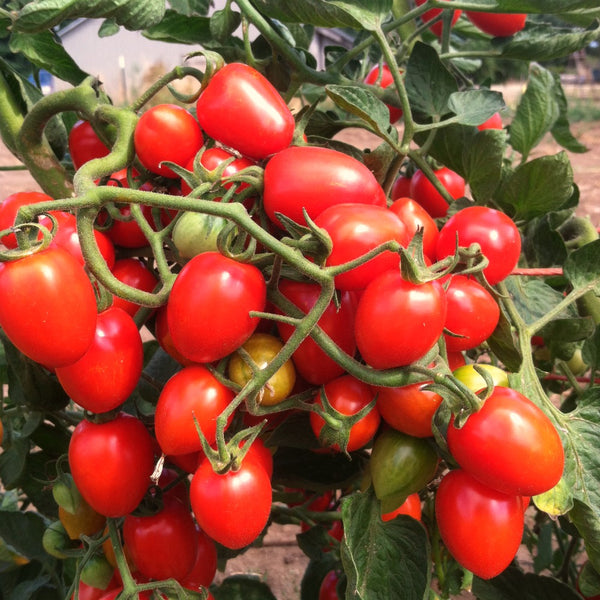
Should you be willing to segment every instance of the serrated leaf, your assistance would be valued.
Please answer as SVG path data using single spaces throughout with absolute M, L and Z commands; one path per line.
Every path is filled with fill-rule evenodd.
M 501 93 L 485 89 L 474 89 L 452 93 L 449 99 L 448 106 L 461 124 L 476 126 L 482 124 L 493 115 L 506 107 Z
M 27 457 L 30 447 L 28 439 L 17 439 L 7 448 L 0 454 L 0 479 L 4 487 L 11 489 L 19 484 L 24 473 L 27 462 Z
M 157 24 L 146 29 L 142 34 L 149 39 L 172 43 L 195 44 L 204 44 L 211 41 L 212 37 L 209 18 L 198 16 L 188 16 L 176 12 L 172 10 L 168 10 L 165 14 L 164 18 Z
M 489 130 L 478 131 L 467 146 L 463 147 L 463 154 L 464 176 L 469 184 L 473 197 L 479 202 L 486 202 L 492 198 L 502 179 L 503 167 L 503 161 L 506 151 L 507 143 L 507 132 L 503 130 Z
M 233 33 L 241 23 L 241 16 L 239 12 L 231 10 L 230 8 L 225 8 L 225 9 L 214 11 L 210 18 L 210 31 L 214 38 L 224 43 Z
M 278 19 L 284 22 L 301 23 L 331 28 L 340 27 L 347 27 L 355 29 L 359 29 L 363 26 L 352 14 L 330 2 L 319 0 L 304 0 L 292 2 L 288 0 L 255 0 L 254 4 L 261 13 L 269 17 Z
M 499 321 L 492 335 L 488 338 L 487 342 L 494 355 L 504 364 L 509 371 L 516 372 L 521 368 L 523 358 L 516 344 L 511 324 L 501 309 Z M 508 278 L 507 281 L 514 278 Z
M 600 259 L 600 240 L 596 240 L 581 247 L 570 254 L 563 266 L 563 272 L 572 285 L 575 289 L 584 288 L 588 288 L 594 291 L 596 295 L 600 295 L 600 271 L 598 267 Z
M 0 510 L 0 538 L 15 552 L 31 560 L 35 559 L 46 563 L 50 558 L 42 547 L 42 537 L 47 525 L 45 519 L 38 513 L 32 511 L 26 512 L 20 512 Z
M 120 27 L 114 20 L 110 19 L 105 19 L 101 25 L 98 31 L 98 35 L 100 38 L 109 37 L 116 34 L 120 31 Z
M 559 114 L 551 131 L 553 137 L 562 147 L 571 152 L 576 153 L 584 153 L 589 149 L 577 140 L 572 133 L 570 129 L 570 124 L 568 118 L 568 102 L 560 81 L 560 76 L 554 73 L 555 85 L 555 98 L 559 110 Z
M 172 9 L 187 16 L 197 15 L 206 16 L 209 10 L 211 4 L 210 0 L 169 0 L 169 4 Z
M 361 29 L 372 31 L 378 28 L 388 15 L 392 8 L 393 0 L 370 0 L 368 3 L 363 0 L 324 0 L 325 2 L 336 6 L 355 19 L 361 25 Z
M 591 336 L 595 329 L 595 325 L 591 317 L 582 317 L 584 318 L 555 319 L 540 330 L 540 335 L 545 339 L 556 339 L 562 343 L 569 342 L 574 342 L 583 340 Z
M 523 249 L 528 265 L 543 268 L 562 265 L 567 255 L 567 249 L 563 239 L 559 233 L 550 224 L 548 214 L 532 222 L 530 227 L 527 231 L 523 245 Z

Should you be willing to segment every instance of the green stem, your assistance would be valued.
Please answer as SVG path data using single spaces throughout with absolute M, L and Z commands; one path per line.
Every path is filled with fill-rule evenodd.
M 24 121 L 24 115 L 17 99 L 14 95 L 5 78 L 4 74 L 0 72 L 0 135 L 4 144 L 17 158 L 21 158 L 18 151 L 18 145 L 17 141 L 19 132 Z

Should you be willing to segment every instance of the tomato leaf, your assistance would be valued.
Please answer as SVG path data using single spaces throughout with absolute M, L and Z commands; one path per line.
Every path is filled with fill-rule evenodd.
M 241 17 L 240 13 L 227 8 L 215 11 L 210 18 L 210 31 L 214 38 L 221 42 L 225 43 L 241 23 Z
M 404 514 L 388 522 L 381 521 L 380 506 L 372 492 L 367 493 L 356 493 L 346 498 L 342 504 L 342 513 L 345 533 L 341 548 L 342 560 L 348 580 L 348 590 L 356 590 L 352 598 L 375 600 L 414 600 L 427 598 L 430 579 L 429 557 L 430 548 L 426 532 L 420 523 Z M 394 555 L 394 568 L 390 569 L 388 557 Z
M 325 27 L 347 27 L 359 29 L 363 26 L 359 23 L 351 12 L 331 2 L 319 0 L 298 0 L 294 2 L 287 0 L 255 0 L 254 4 L 263 15 L 286 22 L 301 23 Z
M 600 295 L 600 273 L 598 269 L 598 262 L 600 259 L 600 239 L 596 241 L 586 244 L 569 255 L 563 266 L 563 272 L 574 288 L 588 288 L 594 291 L 596 295 Z
M 466 125 L 477 126 L 484 122 L 497 112 L 502 110 L 506 107 L 501 93 L 483 88 L 479 89 L 462 91 L 451 94 L 448 103 L 450 110 L 455 113 L 459 123 Z
M 164 17 L 159 23 L 148 28 L 144 31 L 143 35 L 149 39 L 173 43 L 196 44 L 208 44 L 212 39 L 209 18 L 198 16 L 187 16 L 168 9 Z
M 40 514 L 32 511 L 25 512 L 5 510 L 0 510 L 0 538 L 15 552 L 31 560 L 35 559 L 46 563 L 52 561 L 45 551 L 42 544 L 42 539 L 47 523 Z
M 498 324 L 492 335 L 488 340 L 488 344 L 495 355 L 506 367 L 509 370 L 513 372 L 519 371 L 523 358 L 516 344 L 511 323 L 507 318 L 503 310 L 501 310 Z
M 530 223 L 527 234 L 524 241 L 523 247 L 524 253 L 529 264 L 533 266 L 542 267 L 551 267 L 563 263 L 567 255 L 567 250 L 563 239 L 552 225 L 550 215 L 544 215 L 544 216 Z
M 216 600 L 276 600 L 276 599 L 267 584 L 259 580 L 257 576 L 243 575 L 232 575 L 224 580 L 220 586 L 212 591 Z
M 501 181 L 503 160 L 506 149 L 507 132 L 503 130 L 489 130 L 479 131 L 473 136 L 472 143 L 462 149 L 465 178 L 468 182 L 474 198 L 480 202 L 491 199 Z
M 378 28 L 387 16 L 392 7 L 392 0 L 372 0 L 366 4 L 363 0 L 325 0 L 325 1 L 338 7 L 347 14 L 353 17 L 360 25 L 359 29 L 364 29 L 368 31 L 372 31 Z

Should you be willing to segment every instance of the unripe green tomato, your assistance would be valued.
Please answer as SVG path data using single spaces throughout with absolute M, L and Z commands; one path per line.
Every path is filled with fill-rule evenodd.
M 505 371 L 493 365 L 485 364 L 468 364 L 453 370 L 453 376 L 475 393 L 486 388 L 486 380 L 476 371 L 475 366 L 484 370 L 489 374 L 493 382 L 494 386 L 498 386 L 509 387 L 508 376 Z
M 172 237 L 174 243 L 182 258 L 189 259 L 201 253 L 218 250 L 217 241 L 219 234 L 227 224 L 227 220 L 219 216 L 192 212 L 187 212 L 180 217 L 174 227 Z
M 82 568 L 80 578 L 84 583 L 92 587 L 102 590 L 106 590 L 114 575 L 114 568 L 102 554 L 95 554 L 88 559 Z
M 439 462 L 439 458 L 432 444 L 425 439 L 412 437 L 393 429 L 386 429 L 375 439 L 370 460 L 370 470 L 375 493 L 380 500 L 382 513 L 387 513 L 401 505 L 409 495 L 418 492 L 430 482 L 434 476 Z
M 589 366 L 583 359 L 582 352 L 581 348 L 576 348 L 572 356 L 566 363 L 572 373 L 577 376 L 583 375 L 589 368 Z
M 42 539 L 42 544 L 45 551 L 50 555 L 60 559 L 65 559 L 68 555 L 63 551 L 73 549 L 73 544 L 60 520 L 49 525 L 44 532 Z

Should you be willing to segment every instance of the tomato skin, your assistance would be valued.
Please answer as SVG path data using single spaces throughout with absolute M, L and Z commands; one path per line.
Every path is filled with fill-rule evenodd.
M 337 587 L 339 579 L 338 573 L 334 570 L 327 572 L 320 586 L 318 600 L 339 600 L 339 597 L 337 593 Z
M 332 408 L 344 415 L 354 415 L 367 406 L 374 398 L 374 392 L 370 386 L 350 375 L 344 375 L 329 382 L 323 386 L 322 391 L 326 396 Z M 372 440 L 380 424 L 379 410 L 374 406 L 367 414 L 352 426 L 348 440 L 346 450 L 350 452 L 360 449 Z M 325 420 L 315 412 L 310 412 L 310 424 L 315 437 L 319 438 L 321 431 L 325 425 Z M 323 406 L 320 393 L 315 398 L 315 403 Z M 335 444 L 329 448 L 335 451 L 340 451 L 339 445 Z
M 56 374 L 62 386 L 73 401 L 85 409 L 97 413 L 107 412 L 118 407 L 128 398 L 135 388 L 141 375 L 143 364 L 143 347 L 141 337 L 133 318 L 120 308 L 110 307 L 98 315 L 94 340 L 84 355 L 75 363 L 56 369 Z
M 421 500 L 418 493 L 413 493 L 408 496 L 404 502 L 395 510 L 382 514 L 381 517 L 384 522 L 389 521 L 402 514 L 410 516 L 416 520 L 421 521 L 422 511 Z
M 394 84 L 393 76 L 388 65 L 384 63 L 381 68 L 381 76 L 380 73 L 380 69 L 379 65 L 375 65 L 368 73 L 364 81 L 370 85 L 379 85 L 382 89 Z M 394 124 L 396 122 L 403 116 L 403 109 L 387 104 L 385 105 L 388 107 L 390 118 L 389 116 L 390 124 Z
M 435 188 L 423 171 L 417 169 L 411 179 L 410 196 L 427 211 L 432 218 L 438 218 L 446 216 L 448 209 L 448 203 Z M 441 167 L 443 168 L 433 171 L 443 186 L 449 193 L 452 198 L 455 200 L 465 195 L 465 181 L 461 176 L 446 167 Z
M 443 9 L 435 8 L 425 12 L 421 16 L 421 18 L 425 24 L 430 21 L 441 13 Z M 439 21 L 430 26 L 430 29 L 436 36 L 441 37 L 443 30 L 443 21 Z M 452 26 L 456 23 L 462 12 L 462 10 L 455 10 L 452 17 L 451 24 Z M 416 0 L 417 7 L 424 4 L 426 0 Z
M 68 135 L 68 144 L 69 150 L 74 167 L 77 171 L 83 164 L 93 159 L 103 157 L 109 154 L 109 149 L 100 139 L 95 132 L 90 122 L 81 120 L 74 124 Z
M 355 353 L 356 347 L 354 332 L 354 322 L 357 304 L 356 295 L 352 292 L 340 292 L 339 297 L 339 309 L 332 300 L 317 323 L 320 328 L 345 352 L 352 357 Z M 326 383 L 343 373 L 344 369 L 324 352 L 312 338 L 309 337 L 303 340 L 292 356 L 294 363 L 299 374 L 310 384 L 319 385 Z M 314 306 L 319 296 L 321 288 L 318 284 L 300 282 L 289 280 L 280 280 L 279 287 L 282 294 L 291 301 L 305 314 Z M 287 341 L 296 329 L 291 325 L 278 322 L 277 327 L 283 342 Z
M 264 179 L 264 208 L 271 221 L 281 227 L 281 223 L 275 213 L 281 213 L 298 223 L 305 224 L 303 208 L 313 220 L 329 206 L 342 203 L 370 204 L 385 207 L 387 203 L 385 193 L 370 170 L 358 160 L 341 152 L 328 148 L 312 146 L 293 146 L 278 153 L 269 160 L 265 168 Z
M 106 522 L 106 517 L 98 513 L 81 497 L 76 510 L 74 514 L 61 506 L 58 507 L 59 519 L 71 540 L 79 540 L 81 535 L 92 536 L 103 528 Z
M 150 108 L 140 116 L 134 132 L 134 142 L 136 154 L 145 168 L 154 173 L 172 178 L 178 177 L 174 171 L 161 163 L 165 161 L 172 162 L 184 167 L 202 146 L 203 140 L 202 132 L 198 123 L 191 113 L 178 105 L 170 104 L 160 104 Z
M 152 292 L 158 284 L 158 280 L 152 271 L 147 268 L 144 262 L 136 258 L 123 258 L 116 261 L 111 270 L 112 274 L 120 281 L 125 284 L 137 289 L 148 292 Z M 118 296 L 113 296 L 112 308 L 120 308 L 132 316 L 134 316 L 141 306 Z
M 435 509 L 438 527 L 442 540 L 450 552 L 461 565 L 483 579 L 489 579 L 499 574 L 510 564 L 520 545 L 524 525 L 522 503 L 520 496 L 504 494 L 486 486 L 461 469 L 455 469 L 444 476 L 437 490 L 435 500 Z
M 462 337 L 457 337 L 444 333 L 447 351 L 459 351 L 471 349 L 479 345 L 490 337 L 494 331 L 498 323 L 500 315 L 500 309 L 494 297 L 477 281 L 462 275 L 453 275 L 446 289 L 447 311 L 445 329 Z
M 467 18 L 478 28 L 482 31 L 496 37 L 504 37 L 511 36 L 522 30 L 525 26 L 527 14 L 503 14 L 469 11 L 465 11 Z
M 181 581 L 182 586 L 189 589 L 198 591 L 200 587 L 208 587 L 212 582 L 216 574 L 218 563 L 218 559 L 216 546 L 213 540 L 204 532 L 200 528 L 196 526 L 195 530 L 196 536 L 196 554 L 193 566 Z
M 193 511 L 200 528 L 215 541 L 230 549 L 240 549 L 252 543 L 262 531 L 267 523 L 271 509 L 272 493 L 270 480 L 262 465 L 255 461 L 243 461 L 238 471 L 231 470 L 224 474 L 215 473 L 209 461 L 205 458 L 200 464 L 191 481 L 190 496 Z
M 332 206 L 324 210 L 315 220 L 315 224 L 326 231 L 331 238 L 333 245 L 332 251 L 326 260 L 326 266 L 336 266 L 355 259 L 378 246 L 389 241 L 395 241 L 406 248 L 409 240 L 407 228 L 397 215 L 388 209 L 381 206 L 344 203 Z M 390 269 L 398 269 L 401 257 L 398 253 L 387 250 L 361 265 L 335 276 L 335 285 L 338 290 L 362 290 L 378 275 Z
M 452 215 L 440 230 L 436 250 L 438 260 L 454 255 L 457 237 L 459 246 L 466 247 L 473 243 L 479 243 L 482 252 L 490 262 L 483 272 L 489 284 L 494 285 L 507 277 L 518 263 L 521 251 L 521 239 L 519 231 L 513 221 L 505 214 L 495 209 L 481 206 L 469 206 Z
M 183 366 L 188 366 L 196 363 L 184 357 L 175 348 L 168 328 L 167 315 L 167 306 L 163 305 L 156 310 L 155 315 L 155 324 L 154 333 L 158 343 L 163 350 Z
M 406 226 L 409 236 L 409 243 L 414 236 L 418 228 L 423 228 L 423 254 L 434 262 L 436 255 L 436 246 L 439 233 L 437 225 L 429 213 L 416 201 L 409 197 L 397 197 L 389 208 L 390 211 L 397 215 Z
M 53 198 L 41 192 L 30 191 L 24 192 L 16 192 L 6 197 L 0 204 L 0 230 L 8 229 L 14 225 L 19 209 L 24 206 L 41 202 L 53 201 Z M 13 233 L 0 237 L 0 242 L 7 248 L 12 249 L 18 246 L 16 235 Z
M 410 196 L 411 177 L 407 177 L 406 175 L 399 175 L 395 180 L 393 184 L 391 192 L 391 196 L 392 200 L 397 200 L 397 199 Z
M 274 86 L 260 73 L 252 67 L 241 63 L 229 63 L 215 73 L 197 101 L 197 112 L 199 123 L 207 135 L 220 142 L 237 150 L 242 154 L 256 160 L 261 160 L 288 147 L 292 140 L 295 127 L 294 117 L 287 105 Z
M 261 271 L 252 265 L 240 263 L 217 252 L 205 252 L 194 257 L 185 265 L 176 278 L 167 305 L 167 322 L 174 346 L 183 356 L 194 362 L 207 363 L 224 358 L 240 346 L 252 335 L 261 319 L 249 316 L 251 311 L 264 311 L 266 300 L 266 284 Z
M 37 252 L 20 259 L 0 264 L 0 325 L 13 344 L 25 355 L 49 368 L 53 368 L 71 364 L 83 356 L 93 341 L 97 317 L 96 300 L 92 285 L 81 265 L 64 249 L 57 247 Z M 68 340 L 68 343 L 56 344 L 57 339 Z
M 482 131 L 488 129 L 503 129 L 503 125 L 502 118 L 499 112 L 495 112 L 489 119 L 477 126 L 478 130 Z
M 476 371 L 475 367 L 481 368 L 489 374 L 492 379 L 494 386 L 510 387 L 507 373 L 498 367 L 490 364 L 482 363 L 478 364 L 465 364 L 454 369 L 452 375 L 473 391 L 477 392 L 486 387 L 485 379 Z
M 70 468 L 75 484 L 87 502 L 99 513 L 108 517 L 117 517 L 124 516 L 134 510 L 142 499 L 149 485 L 154 466 L 152 438 L 140 420 L 125 413 L 121 413 L 112 420 L 104 423 L 93 423 L 85 420 L 80 422 L 75 429 L 71 438 L 68 454 Z
M 188 454 L 202 449 L 195 425 L 195 418 L 209 444 L 215 444 L 216 419 L 229 404 L 234 396 L 233 392 L 216 379 L 208 369 L 200 365 L 191 365 L 180 370 L 168 380 L 160 394 L 155 413 L 155 434 L 162 451 L 168 455 Z
M 487 486 L 507 494 L 533 496 L 544 492 L 555 486 L 562 476 L 564 465 L 564 451 L 559 434 L 550 420 L 541 409 L 518 391 L 504 387 L 496 386 L 479 411 L 471 415 L 463 427 L 458 430 L 452 422 L 448 428 L 447 438 L 450 452 L 461 467 Z
M 358 303 L 355 322 L 355 333 L 358 350 L 367 364 L 377 369 L 383 369 L 408 365 L 422 357 L 433 347 L 442 333 L 445 320 L 446 308 L 445 292 L 439 282 L 434 281 L 418 285 L 405 281 L 399 271 L 388 271 L 371 282 L 364 291 Z

